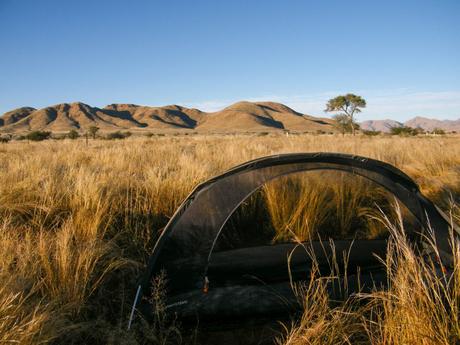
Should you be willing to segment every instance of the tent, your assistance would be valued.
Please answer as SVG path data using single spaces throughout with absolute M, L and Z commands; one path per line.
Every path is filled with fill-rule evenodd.
M 138 286 L 131 314 L 130 326 L 136 309 L 147 316 L 153 314 L 153 306 L 146 302 L 144 297 L 150 293 L 153 276 L 165 274 L 167 281 L 166 310 L 184 318 L 197 316 L 202 319 L 235 318 L 269 315 L 292 310 L 297 303 L 290 284 L 291 280 L 301 280 L 305 278 L 311 264 L 311 257 L 301 248 L 295 244 L 283 244 L 236 249 L 214 253 L 216 243 L 227 221 L 242 202 L 269 181 L 291 174 L 306 171 L 329 170 L 342 171 L 363 177 L 378 184 L 396 197 L 413 215 L 425 231 L 433 229 L 441 263 L 446 267 L 452 264 L 449 220 L 432 202 L 422 195 L 416 183 L 403 172 L 389 164 L 377 160 L 348 154 L 330 153 L 295 153 L 277 155 L 256 159 L 238 166 L 197 186 L 176 211 L 159 238 L 150 257 L 147 268 Z M 361 281 L 372 283 L 385 280 L 384 275 L 375 257 L 386 255 L 386 240 L 357 241 L 335 241 L 334 246 L 326 242 L 313 241 L 309 243 L 319 263 L 326 262 L 334 251 L 349 250 L 349 285 L 352 290 L 357 282 L 356 272 L 360 271 Z M 286 258 L 290 255 L 290 273 L 288 272 Z M 416 238 L 415 242 L 423 242 L 423 233 Z

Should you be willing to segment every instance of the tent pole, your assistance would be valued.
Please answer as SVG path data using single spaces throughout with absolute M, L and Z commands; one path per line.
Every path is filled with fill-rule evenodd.
M 136 295 L 133 304 L 132 309 L 131 311 L 129 320 L 127 329 L 130 330 L 134 316 L 135 308 L 136 308 L 138 299 L 140 295 L 141 289 L 141 285 L 139 285 L 137 289 Z

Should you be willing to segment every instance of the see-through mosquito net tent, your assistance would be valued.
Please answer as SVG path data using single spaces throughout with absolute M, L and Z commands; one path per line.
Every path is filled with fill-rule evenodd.
M 389 164 L 377 160 L 353 155 L 330 153 L 297 153 L 271 156 L 253 160 L 238 166 L 197 186 L 179 207 L 163 231 L 155 246 L 146 270 L 138 286 L 130 321 L 130 325 L 136 308 L 148 316 L 155 307 L 146 302 L 146 297 L 150 292 L 153 277 L 163 274 L 166 278 L 166 310 L 186 317 L 194 315 L 204 318 L 232 318 L 251 315 L 270 315 L 280 311 L 291 310 L 296 299 L 293 295 L 291 283 L 293 278 L 300 280 L 307 277 L 312 258 L 306 251 L 295 244 L 281 244 L 238 249 L 214 253 L 214 249 L 227 221 L 243 201 L 269 181 L 300 172 L 329 170 L 340 171 L 363 177 L 377 184 L 395 196 L 415 217 L 422 230 L 415 241 L 420 242 L 433 230 L 439 253 L 439 259 L 445 267 L 451 264 L 452 252 L 449 240 L 450 223 L 446 216 L 429 200 L 422 195 L 416 183 L 403 172 Z M 382 273 L 376 267 L 376 256 L 385 256 L 386 240 L 335 241 L 334 245 L 318 241 L 308 243 L 319 262 L 327 261 L 333 252 L 349 251 L 349 262 L 351 269 L 360 267 L 361 281 L 373 284 L 380 279 L 384 280 Z M 290 262 L 289 273 L 287 262 L 288 255 Z M 351 289 L 356 288 L 352 283 Z

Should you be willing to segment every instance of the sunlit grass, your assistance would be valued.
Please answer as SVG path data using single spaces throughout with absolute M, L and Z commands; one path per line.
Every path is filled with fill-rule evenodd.
M 324 151 L 353 153 L 382 160 L 393 164 L 415 178 L 424 192 L 445 210 L 452 209 L 452 218 L 459 222 L 460 170 L 460 141 L 457 137 L 418 138 L 315 136 L 207 136 L 132 138 L 121 141 L 90 141 L 87 147 L 84 141 L 11 142 L 0 146 L 0 341 L 25 344 L 48 343 L 115 343 L 114 335 L 125 342 L 144 343 L 135 333 L 126 333 L 126 320 L 135 291 L 135 283 L 159 233 L 180 203 L 196 184 L 247 160 L 275 153 Z M 401 270 L 411 257 L 402 257 L 396 248 L 390 266 L 395 273 L 391 276 L 402 290 L 395 290 L 394 284 L 387 295 L 372 295 L 372 318 L 366 316 L 367 323 L 349 317 L 349 306 L 334 310 L 315 292 L 318 302 L 314 314 L 323 314 L 321 322 L 306 322 L 297 329 L 301 334 L 306 326 L 311 334 L 327 334 L 330 344 L 357 332 L 373 344 L 401 344 L 412 339 L 421 340 L 396 326 L 398 322 L 410 321 L 428 324 L 425 328 L 431 337 L 437 329 L 443 336 L 425 344 L 436 344 L 458 335 L 458 321 L 453 320 L 447 329 L 446 320 L 453 317 L 453 312 L 441 309 L 429 310 L 427 301 L 413 316 L 404 315 L 405 308 L 424 296 L 424 290 L 411 294 L 408 289 L 426 275 L 425 268 L 414 258 L 414 269 Z M 372 221 L 375 211 L 370 198 L 381 200 L 374 190 L 347 183 L 330 184 L 328 192 L 317 183 L 313 186 L 294 179 L 287 184 L 275 182 L 264 189 L 263 199 L 280 241 L 294 237 L 298 240 L 308 239 L 316 230 L 327 224 L 346 235 L 356 219 L 370 219 L 368 226 L 371 237 L 380 237 L 382 225 Z M 292 328 L 286 342 L 296 344 L 296 335 Z M 436 319 L 424 319 L 423 313 L 435 315 Z

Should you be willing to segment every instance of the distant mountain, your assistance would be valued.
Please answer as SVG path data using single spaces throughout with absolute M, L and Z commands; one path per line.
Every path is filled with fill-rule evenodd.
M 385 132 L 390 132 L 391 127 L 400 127 L 404 124 L 397 121 L 396 121 L 388 119 L 384 120 L 373 120 L 365 121 L 361 123 L 360 124 L 361 129 L 366 130 L 378 131 Z
M 438 128 L 442 129 L 446 131 L 455 131 L 460 132 L 460 119 L 456 120 L 443 120 L 431 119 L 419 116 L 405 122 L 405 125 L 415 128 L 421 128 L 428 131 L 432 131 L 433 129 Z
M 46 130 L 56 132 L 65 132 L 71 130 L 84 131 L 94 125 L 104 131 L 125 130 L 171 131 L 192 130 L 203 132 L 243 132 L 278 131 L 282 130 L 314 132 L 319 131 L 333 132 L 334 128 L 332 120 L 325 118 L 319 118 L 299 113 L 282 104 L 271 102 L 238 102 L 220 111 L 209 113 L 198 110 L 175 105 L 159 107 L 141 106 L 132 104 L 112 104 L 102 108 L 92 107 L 83 103 L 78 102 L 59 104 L 41 109 L 37 109 L 26 107 L 13 110 L 0 117 L 0 132 L 24 132 L 36 130 Z
M 373 120 L 365 121 L 360 124 L 362 129 L 367 130 L 372 130 L 385 132 L 389 132 L 392 127 L 408 126 L 414 128 L 420 128 L 426 131 L 431 131 L 436 128 L 439 128 L 449 132 L 455 131 L 460 132 L 460 119 L 456 120 L 441 120 L 433 119 L 422 117 L 416 117 L 403 123 L 392 120 Z

